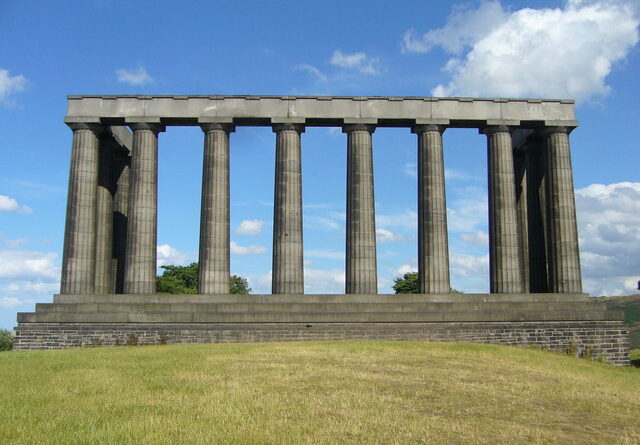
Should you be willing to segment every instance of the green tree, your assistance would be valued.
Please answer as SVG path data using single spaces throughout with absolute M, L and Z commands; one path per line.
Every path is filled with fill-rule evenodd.
M 180 294 L 194 294 L 198 292 L 199 280 L 199 265 L 196 261 L 186 266 L 166 265 L 161 267 L 163 270 L 162 274 L 156 278 L 157 288 L 157 293 Z M 230 293 L 235 294 L 247 294 L 252 291 L 248 286 L 248 281 L 243 277 L 236 275 L 229 276 Z
M 4 329 L 0 329 L 0 351 L 8 351 L 12 349 L 13 343 L 13 337 L 11 331 Z
M 403 294 L 420 293 L 419 275 L 418 272 L 406 272 L 403 277 L 398 277 L 394 279 L 394 283 L 393 288 L 396 294 Z M 451 287 L 450 293 L 462 294 L 462 292 Z
M 247 279 L 237 275 L 231 275 L 229 280 L 230 284 L 230 294 L 248 294 L 251 292 L 251 288 L 249 288 Z

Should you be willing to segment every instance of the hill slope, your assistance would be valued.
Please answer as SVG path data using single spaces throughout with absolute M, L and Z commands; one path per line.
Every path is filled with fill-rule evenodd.
M 245 344 L 133 347 L 0 353 L 0 436 L 2 444 L 81 443 L 410 443 L 429 441 L 437 443 L 520 443 L 524 442 L 599 443 L 638 443 L 640 439 L 640 369 L 616 367 L 541 351 L 485 345 L 402 342 L 345 342 L 333 343 Z

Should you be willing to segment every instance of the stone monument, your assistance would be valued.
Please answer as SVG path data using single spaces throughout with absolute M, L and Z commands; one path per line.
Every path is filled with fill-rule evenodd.
M 628 364 L 628 337 L 621 314 L 606 311 L 603 303 L 591 302 L 582 290 L 569 135 L 576 125 L 573 100 L 400 97 L 269 96 L 95 96 L 69 96 L 66 123 L 73 130 L 72 150 L 60 295 L 50 304 L 37 304 L 35 313 L 19 313 L 15 349 L 31 349 L 120 344 L 358 339 L 465 341 L 534 346 L 556 350 L 573 350 L 617 364 Z M 271 126 L 276 135 L 272 295 L 230 295 L 228 286 L 230 255 L 229 134 L 244 126 Z M 198 295 L 167 295 L 155 293 L 158 183 L 157 160 L 159 135 L 169 126 L 201 126 L 204 142 L 199 258 L 200 286 Z M 308 126 L 340 127 L 347 136 L 346 286 L 344 295 L 304 295 L 303 269 L 301 135 Z M 417 135 L 418 195 L 418 259 L 421 295 L 378 295 L 377 290 L 373 148 L 373 135 L 377 127 L 404 127 Z M 449 265 L 442 134 L 448 127 L 477 129 L 487 137 L 489 192 L 490 294 L 450 294 Z

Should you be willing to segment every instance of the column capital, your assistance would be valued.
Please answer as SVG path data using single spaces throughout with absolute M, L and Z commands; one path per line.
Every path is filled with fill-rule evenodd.
M 576 127 L 564 126 L 546 126 L 542 128 L 538 131 L 538 132 L 541 136 L 546 137 L 552 134 L 556 134 L 558 133 L 565 134 L 569 135 L 573 130 Z
M 90 122 L 66 122 L 66 123 L 72 131 L 85 130 L 89 130 L 93 132 L 97 136 L 105 135 L 106 127 L 98 123 Z
M 151 122 L 127 122 L 127 124 L 133 132 L 138 131 L 146 130 L 151 131 L 157 134 L 157 133 L 164 132 L 166 128 L 165 126 L 159 123 Z
M 444 125 L 436 124 L 419 124 L 411 127 L 411 132 L 416 134 L 420 133 L 433 132 L 437 132 L 441 134 L 448 128 Z
M 299 135 L 305 131 L 305 125 L 298 123 L 276 123 L 272 125 L 272 129 L 274 133 L 278 133 L 282 131 L 296 131 Z
M 209 122 L 207 123 L 200 123 L 200 127 L 204 133 L 215 131 L 223 131 L 227 133 L 235 132 L 235 125 L 231 123 L 213 122 Z
M 347 124 L 343 125 L 342 130 L 343 133 L 349 133 L 357 131 L 366 131 L 371 134 L 375 133 L 376 125 L 372 124 L 360 123 L 354 123 L 352 124 Z
M 487 135 L 492 135 L 498 133 L 507 133 L 511 134 L 514 130 L 514 128 L 508 125 L 487 125 L 479 128 L 479 133 Z

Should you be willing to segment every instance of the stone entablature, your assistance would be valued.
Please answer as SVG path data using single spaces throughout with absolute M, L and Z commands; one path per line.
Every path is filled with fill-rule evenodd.
M 480 127 L 486 125 L 504 124 L 525 127 L 554 126 L 576 127 L 574 100 L 477 98 L 383 97 L 221 95 L 69 95 L 68 100 L 67 122 L 96 122 L 112 125 L 122 125 L 140 121 L 161 123 L 165 125 L 197 125 L 208 122 L 231 122 L 237 125 L 266 126 L 279 123 L 300 123 L 310 126 L 339 126 L 352 123 L 366 123 L 384 127 L 408 127 L 421 124 L 442 124 L 452 127 Z

